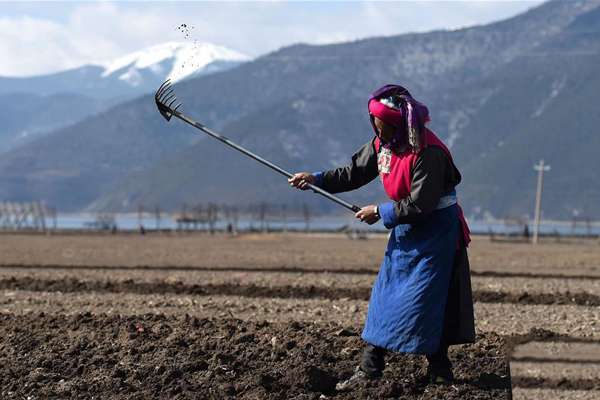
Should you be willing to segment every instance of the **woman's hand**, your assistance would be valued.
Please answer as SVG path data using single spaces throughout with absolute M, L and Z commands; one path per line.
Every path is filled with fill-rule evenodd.
M 309 190 L 308 184 L 315 184 L 315 178 L 311 173 L 303 172 L 300 173 L 296 173 L 293 177 L 288 179 L 288 181 L 292 187 L 295 187 L 302 190 Z
M 359 212 L 356 213 L 355 217 L 368 224 L 371 225 L 377 222 L 380 218 L 380 217 L 376 215 L 375 210 L 375 205 L 364 206 Z

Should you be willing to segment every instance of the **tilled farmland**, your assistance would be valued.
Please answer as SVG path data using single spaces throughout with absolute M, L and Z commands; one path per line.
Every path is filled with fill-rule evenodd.
M 482 238 L 474 241 L 470 249 L 477 335 L 477 343 L 450 348 L 457 381 L 450 387 L 429 386 L 424 380 L 426 365 L 424 357 L 390 354 L 385 374 L 381 381 L 366 383 L 353 392 L 336 392 L 335 384 L 349 375 L 360 360 L 364 343 L 360 338 L 370 292 L 386 243 L 386 237 L 374 235 L 368 240 L 353 241 L 339 235 L 264 235 L 231 237 L 199 235 L 54 235 L 1 235 L 0 255 L 0 397 L 10 399 L 80 398 L 143 399 L 147 398 L 350 399 L 383 398 L 431 399 L 486 399 L 509 398 L 511 390 L 515 399 L 597 399 L 600 395 L 600 338 L 597 330 L 600 323 L 600 247 L 591 243 L 543 243 L 536 247 L 525 244 L 492 243 Z

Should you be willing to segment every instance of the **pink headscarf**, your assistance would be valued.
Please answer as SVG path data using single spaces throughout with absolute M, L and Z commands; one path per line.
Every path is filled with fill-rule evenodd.
M 379 101 L 373 98 L 369 103 L 369 112 L 375 117 L 383 121 L 393 125 L 397 127 L 401 124 L 403 120 L 402 118 L 403 116 L 401 111 L 390 108 Z

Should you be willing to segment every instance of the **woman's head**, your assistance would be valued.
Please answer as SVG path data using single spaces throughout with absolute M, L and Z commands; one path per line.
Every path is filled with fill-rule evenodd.
M 371 123 L 375 133 L 380 139 L 384 147 L 391 148 L 399 148 L 407 144 L 411 146 L 415 152 L 418 152 L 422 144 L 422 133 L 425 127 L 425 123 L 429 121 L 429 113 L 427 107 L 413 98 L 405 88 L 397 85 L 386 85 L 375 92 L 371 95 L 368 102 L 368 106 Z
M 376 117 L 373 117 L 373 122 L 376 129 L 376 135 L 385 143 L 390 143 L 395 136 L 399 126 L 384 121 Z

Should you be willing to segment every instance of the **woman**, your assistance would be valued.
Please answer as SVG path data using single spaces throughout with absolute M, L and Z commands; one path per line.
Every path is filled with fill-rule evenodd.
M 429 120 L 429 112 L 426 106 L 414 99 L 405 88 L 395 85 L 386 85 L 372 94 L 368 102 L 369 114 L 375 137 L 354 154 L 350 165 L 330 171 L 313 173 L 299 173 L 289 180 L 291 186 L 304 190 L 308 189 L 307 183 L 315 184 L 332 193 L 337 193 L 357 189 L 379 176 L 391 202 L 363 207 L 355 217 L 370 225 L 382 219 L 385 227 L 392 230 L 384 259 L 373 288 L 362 337 L 367 343 L 361 363 L 349 379 L 338 384 L 338 390 L 348 390 L 355 382 L 381 378 L 385 364 L 384 357 L 388 350 L 427 356 L 429 378 L 432 383 L 449 384 L 454 378 L 447 353 L 449 345 L 473 342 L 475 338 L 470 274 L 466 247 L 470 241 L 468 228 L 457 202 L 455 187 L 462 180 L 448 149 L 425 125 Z

